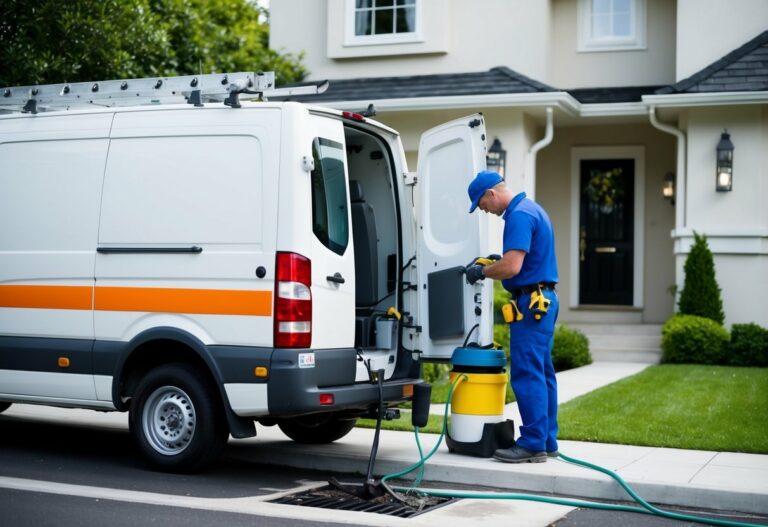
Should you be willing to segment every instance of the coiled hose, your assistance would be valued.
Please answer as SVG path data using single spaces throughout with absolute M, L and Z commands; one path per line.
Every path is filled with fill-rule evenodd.
M 730 527 L 760 527 L 755 524 L 708 518 L 662 510 L 650 504 L 641 497 L 616 473 L 603 467 L 559 453 L 559 458 L 566 462 L 601 472 L 616 480 L 619 484 L 640 506 L 608 504 L 583 500 L 558 498 L 533 494 L 438 490 L 418 487 L 423 479 L 425 462 L 436 453 L 446 433 L 448 412 L 454 391 L 458 384 L 467 379 L 467 375 L 458 375 L 450 386 L 443 416 L 443 426 L 436 444 L 428 454 L 424 457 L 419 437 L 419 428 L 415 427 L 414 432 L 420 458 L 419 462 L 403 470 L 382 477 L 381 481 L 386 488 L 410 494 L 415 493 L 427 496 L 479 499 L 523 500 L 576 507 L 613 511 L 632 512 L 658 516 L 666 518 L 712 525 Z M 387 485 L 388 480 L 401 477 L 418 469 L 419 473 L 413 484 L 408 487 L 392 486 Z

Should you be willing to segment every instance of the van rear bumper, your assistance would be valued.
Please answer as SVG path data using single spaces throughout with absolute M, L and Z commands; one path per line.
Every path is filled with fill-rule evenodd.
M 213 354 L 222 374 L 222 380 L 233 411 L 240 416 L 294 416 L 321 412 L 366 410 L 379 402 L 378 384 L 368 382 L 356 383 L 357 357 L 355 348 L 314 350 L 308 349 L 251 349 L 250 354 L 245 348 L 213 347 L 218 349 Z M 423 383 L 421 379 L 405 378 L 384 381 L 382 393 L 385 404 L 405 401 L 411 399 L 403 393 L 408 386 Z M 255 366 L 265 366 L 269 369 L 267 378 L 258 378 L 253 374 Z M 320 404 L 320 395 L 332 395 L 333 404 Z

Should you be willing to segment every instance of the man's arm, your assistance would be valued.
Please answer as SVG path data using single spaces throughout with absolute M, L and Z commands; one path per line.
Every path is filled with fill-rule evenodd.
M 509 279 L 520 273 L 526 252 L 521 250 L 508 250 L 500 260 L 492 264 L 485 266 L 484 271 L 485 277 L 497 280 Z

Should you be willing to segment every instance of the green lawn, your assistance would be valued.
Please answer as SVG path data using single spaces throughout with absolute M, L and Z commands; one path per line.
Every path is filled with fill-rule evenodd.
M 691 449 L 768 454 L 768 368 L 748 368 L 690 365 L 656 365 L 634 376 L 597 390 L 562 405 L 559 411 L 560 439 Z
M 400 419 L 382 422 L 382 430 L 413 431 L 413 427 L 411 423 L 411 412 L 408 410 L 401 410 L 401 415 Z M 443 424 L 443 414 L 439 415 L 430 415 L 426 427 L 420 428 L 420 433 L 440 434 Z M 364 428 L 376 428 L 376 420 L 372 419 L 358 419 L 356 426 Z M 448 419 L 448 426 L 450 426 L 450 413 Z

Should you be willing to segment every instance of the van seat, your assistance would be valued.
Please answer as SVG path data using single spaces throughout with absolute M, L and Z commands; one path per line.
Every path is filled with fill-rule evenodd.
M 361 307 L 373 306 L 379 298 L 378 285 L 378 271 L 377 232 L 375 222 L 375 216 L 373 207 L 365 201 L 362 187 L 358 181 L 350 180 L 350 193 L 353 236 L 355 251 L 356 297 L 356 306 Z

